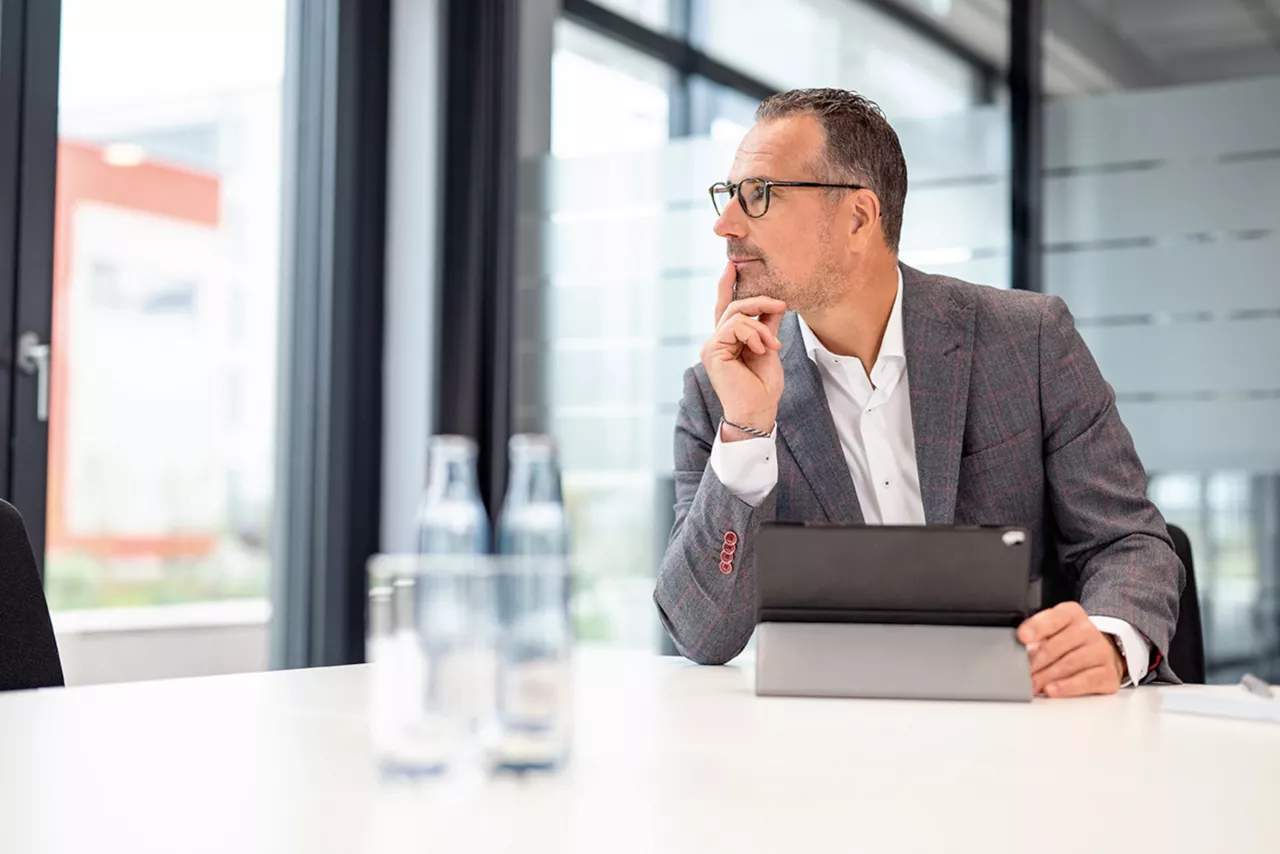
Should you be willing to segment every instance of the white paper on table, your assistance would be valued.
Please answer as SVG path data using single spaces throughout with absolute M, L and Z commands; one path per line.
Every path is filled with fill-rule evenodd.
M 1221 717 L 1267 721 L 1280 724 L 1280 699 L 1267 699 L 1256 696 L 1242 689 L 1232 693 L 1217 691 L 1202 691 L 1191 688 L 1179 688 L 1162 692 L 1162 710 L 1167 711 Z

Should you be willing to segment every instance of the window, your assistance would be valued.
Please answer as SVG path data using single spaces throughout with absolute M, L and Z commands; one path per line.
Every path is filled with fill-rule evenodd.
M 172 4 L 133 0 L 63 0 L 62 11 L 59 172 L 54 299 L 54 371 L 51 390 L 46 585 L 54 611 L 267 597 L 275 422 L 276 302 L 278 289 L 285 0 L 236 0 Z
M 691 81 L 690 96 L 696 105 L 692 113 L 704 117 L 704 125 L 699 129 L 715 141 L 737 144 L 754 122 L 754 113 L 759 101 L 733 89 L 700 77 L 694 77 Z
M 670 93 L 675 75 L 668 66 L 569 21 L 557 21 L 553 59 L 552 150 L 556 157 L 571 157 L 653 147 L 667 140 L 670 115 Z
M 702 47 L 712 57 L 781 89 L 829 86 L 856 90 L 880 104 L 892 121 L 910 117 L 924 117 L 963 111 L 971 106 L 977 86 L 977 72 L 966 61 L 943 50 L 867 4 L 842 0 L 708 0 Z
M 680 12 L 683 3 L 692 0 L 596 0 L 597 4 L 625 17 L 629 18 L 654 30 L 665 33 L 678 33 L 682 24 Z

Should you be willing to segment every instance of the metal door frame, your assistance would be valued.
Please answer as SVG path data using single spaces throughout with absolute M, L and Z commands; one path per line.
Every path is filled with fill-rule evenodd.
M 57 158 L 57 120 L 61 0 L 0 0 L 0 434 L 8 438 L 0 457 L 0 494 L 22 512 L 39 567 L 43 570 L 47 484 L 48 422 L 37 415 L 41 378 L 20 368 L 17 357 L 18 341 L 25 333 L 44 345 L 51 345 Z M 49 368 L 46 361 L 44 379 L 47 383 Z M 56 345 L 49 352 L 57 359 Z

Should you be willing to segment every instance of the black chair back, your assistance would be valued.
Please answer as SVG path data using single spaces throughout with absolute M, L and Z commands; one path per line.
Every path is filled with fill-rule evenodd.
M 0 690 L 10 690 L 62 686 L 64 681 L 59 655 L 40 575 L 21 515 L 12 505 L 0 500 Z
M 1206 679 L 1206 670 L 1202 621 L 1195 578 L 1191 545 L 1186 533 L 1176 525 L 1168 525 L 1168 530 L 1174 545 L 1175 552 L 1183 564 L 1186 572 L 1186 581 L 1179 605 L 1179 616 L 1169 650 L 1169 665 L 1176 675 L 1186 683 L 1203 684 Z

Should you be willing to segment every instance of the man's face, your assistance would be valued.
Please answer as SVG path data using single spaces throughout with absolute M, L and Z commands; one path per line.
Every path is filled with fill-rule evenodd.
M 715 224 L 715 234 L 726 239 L 728 256 L 737 269 L 737 298 L 767 296 L 783 300 L 792 311 L 807 311 L 828 307 L 839 295 L 845 275 L 838 241 L 844 230 L 838 226 L 842 206 L 823 189 L 774 187 L 767 212 L 760 218 L 748 217 L 736 198 L 726 205 Z M 797 116 L 759 123 L 750 130 L 737 150 L 729 180 L 735 183 L 749 177 L 783 181 L 828 181 L 818 170 L 825 139 L 818 120 L 811 116 Z

